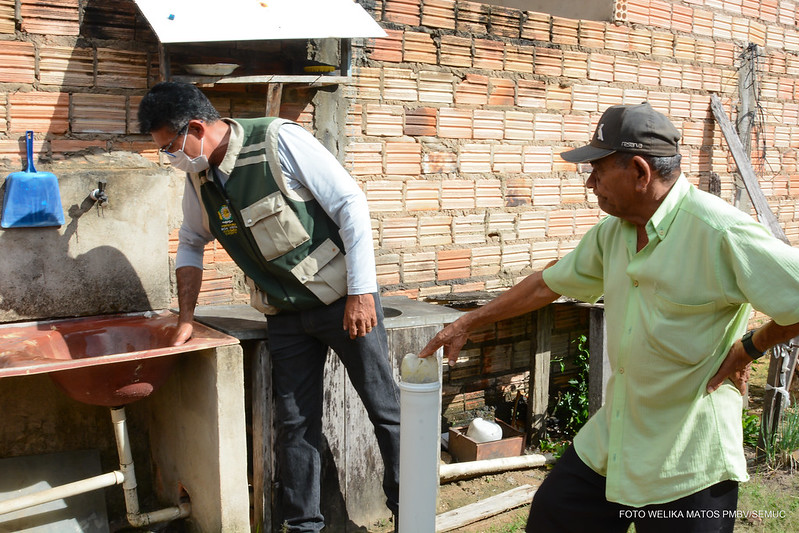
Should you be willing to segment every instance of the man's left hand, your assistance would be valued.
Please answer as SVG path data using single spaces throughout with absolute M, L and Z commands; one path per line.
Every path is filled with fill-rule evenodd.
M 740 340 L 737 340 L 731 348 L 717 373 L 708 382 L 707 389 L 708 395 L 718 389 L 725 379 L 729 378 L 743 396 L 746 393 L 747 385 L 751 370 L 752 359 L 746 352 Z
M 377 324 L 377 316 L 375 308 L 375 301 L 372 294 L 361 294 L 359 295 L 348 295 L 346 303 L 343 325 L 343 329 L 348 331 L 352 340 L 358 337 L 362 337 L 369 333 Z

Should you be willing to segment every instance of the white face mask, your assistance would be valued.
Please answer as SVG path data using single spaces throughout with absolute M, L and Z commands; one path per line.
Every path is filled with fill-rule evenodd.
M 184 141 L 180 150 L 170 154 L 172 156 L 171 163 L 174 167 L 185 172 L 192 173 L 197 173 L 206 170 L 210 167 L 209 161 L 203 152 L 204 140 L 204 136 L 201 140 L 201 146 L 200 155 L 194 158 L 189 158 L 184 151 L 186 140 L 188 136 L 188 132 L 184 137 Z

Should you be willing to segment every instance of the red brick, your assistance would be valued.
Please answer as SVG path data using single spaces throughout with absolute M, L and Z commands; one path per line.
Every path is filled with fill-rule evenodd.
M 99 48 L 97 52 L 97 87 L 114 88 L 123 87 L 131 89 L 147 89 L 147 54 L 143 53 Z
M 418 180 L 413 180 L 406 183 L 405 200 L 405 206 L 408 211 L 437 211 L 440 207 L 440 184 L 438 181 Z
M 506 180 L 506 190 L 505 194 L 506 198 L 506 207 L 512 207 L 525 205 L 529 206 L 531 204 L 531 200 L 533 193 L 533 180 L 529 178 L 512 178 Z
M 492 34 L 498 35 L 503 37 L 512 38 L 519 38 L 521 34 L 521 23 L 520 18 L 521 12 L 517 9 L 493 5 L 490 9 L 490 21 Z
M 20 7 L 21 27 L 24 32 L 35 34 L 70 36 L 75 36 L 79 34 L 79 0 L 50 0 L 43 2 L 36 0 L 21 0 Z
M 504 203 L 502 195 L 502 188 L 501 181 L 497 179 L 487 179 L 485 178 L 476 180 L 476 208 L 485 208 L 504 207 Z
M 0 82 L 30 84 L 34 82 L 34 68 L 35 60 L 33 43 L 21 42 L 4 41 L 0 50 Z
M 15 0 L 0 0 L 0 33 L 5 34 L 14 34 L 16 26 L 15 13 Z
M 403 61 L 407 62 L 416 63 L 437 64 L 437 56 L 436 47 L 430 34 L 417 32 L 406 31 L 404 36 L 403 53 Z
M 544 108 L 546 97 L 546 86 L 544 82 L 539 80 L 534 80 L 518 79 L 517 84 L 516 106 L 527 108 Z
M 403 31 L 398 30 L 384 29 L 388 37 L 382 38 L 374 39 L 371 53 L 369 54 L 370 58 L 376 61 L 396 62 L 398 63 L 402 61 Z
M 401 181 L 382 180 L 378 181 L 370 181 L 366 182 L 365 191 L 370 211 L 375 212 L 400 212 L 403 210 L 402 185 Z
M 552 16 L 552 43 L 564 45 L 578 45 L 579 41 L 578 35 L 579 25 L 579 21 L 574 19 Z
M 437 125 L 436 118 L 437 112 L 436 108 L 424 107 L 423 108 L 409 109 L 405 111 L 405 121 L 404 134 L 411 136 L 435 136 L 437 131 L 436 126 Z
M 473 113 L 474 119 L 474 130 L 473 137 L 476 139 L 502 139 L 504 127 L 504 113 L 501 111 L 475 109 Z
M 495 70 L 502 70 L 504 67 L 504 45 L 502 42 L 483 39 L 474 39 L 474 51 L 473 66 L 478 69 Z
M 547 87 L 546 94 L 546 109 L 551 110 L 559 110 L 565 112 L 571 111 L 572 105 L 572 87 L 566 85 L 556 84 L 552 84 Z
M 366 143 L 352 142 L 348 145 L 345 157 L 345 162 L 351 174 L 355 176 L 370 175 L 377 175 L 382 174 L 383 170 L 382 161 L 382 152 L 383 148 L 381 143 Z
M 526 174 L 535 173 L 551 173 L 553 166 L 553 154 L 552 147 L 548 146 L 525 146 L 523 156 L 523 170 Z M 581 140 L 585 140 L 586 137 Z
M 383 88 L 383 99 L 388 100 L 413 101 L 418 100 L 417 76 L 414 71 L 407 69 L 384 68 L 383 71 L 384 75 Z
M 417 219 L 414 217 L 396 217 L 384 219 L 381 224 L 381 236 L 380 243 L 382 247 L 389 248 L 397 248 L 412 247 L 417 244 Z
M 423 153 L 422 166 L 423 173 L 428 174 L 451 173 L 457 172 L 458 167 L 457 154 L 452 152 L 428 152 Z
M 459 250 L 442 250 L 437 253 L 438 279 L 441 281 L 460 278 L 468 278 L 471 274 L 471 250 L 467 249 Z
M 467 139 L 472 138 L 473 126 L 471 110 L 463 110 L 451 108 L 441 108 L 439 111 L 439 136 L 445 138 L 456 138 Z
M 532 12 L 527 12 L 527 17 L 522 26 L 521 37 L 524 39 L 546 42 L 550 42 L 551 21 L 551 17 L 547 14 Z
M 366 131 L 367 135 L 385 136 L 397 136 L 402 135 L 403 129 L 403 108 L 400 106 L 372 104 L 366 104 Z
M 534 73 L 546 76 L 561 76 L 563 73 L 563 52 L 559 49 L 537 47 L 535 51 Z
M 579 45 L 583 48 L 593 48 L 602 49 L 605 45 L 605 24 L 601 22 L 582 20 L 581 19 L 579 27 Z
M 693 18 L 693 9 L 689 6 L 682 5 L 678 3 L 674 3 L 672 6 L 672 18 L 671 23 L 672 29 L 679 32 L 690 33 L 692 32 Z
M 473 181 L 467 180 L 442 180 L 442 209 L 473 209 L 475 206 L 475 185 Z
M 533 70 L 533 62 L 534 48 L 527 46 L 518 46 L 509 44 L 506 48 L 505 65 L 505 70 L 523 73 L 532 74 Z
M 416 0 L 384 0 L 384 11 L 383 20 L 413 26 L 418 26 L 421 20 L 420 3 Z
M 455 78 L 452 74 L 447 72 L 427 71 L 423 71 L 418 73 L 419 87 L 419 100 L 423 102 L 450 104 L 454 102 L 454 84 Z
M 650 30 L 646 28 L 636 28 L 631 29 L 629 36 L 630 40 L 630 49 L 632 52 L 636 52 L 648 55 L 652 53 L 652 34 Z
M 488 102 L 490 106 L 513 106 L 514 104 L 515 88 L 514 81 L 510 79 L 500 78 L 490 78 Z
M 597 81 L 613 81 L 613 56 L 596 53 L 591 53 L 589 56 L 589 79 Z
M 486 33 L 490 15 L 489 12 L 489 6 L 481 3 L 462 0 L 456 0 L 457 9 L 456 28 L 458 31 L 477 34 L 482 34 Z
M 460 146 L 459 163 L 460 167 L 459 170 L 464 173 L 479 173 L 490 172 L 490 146 L 483 144 L 468 144 Z
M 33 92 L 19 92 L 9 95 L 8 106 L 10 111 L 9 132 L 21 132 L 32 130 L 38 133 L 66 133 L 69 128 L 69 94 L 65 93 Z
M 464 80 L 457 84 L 455 90 L 455 103 L 458 105 L 485 105 L 488 101 L 488 89 L 489 77 L 470 73 L 465 75 Z
M 440 216 L 421 217 L 419 220 L 419 246 L 445 246 L 452 243 L 452 216 Z M 440 256 L 439 258 L 439 272 L 441 269 Z
M 425 0 L 422 10 L 422 17 L 421 22 L 422 26 L 449 29 L 455 29 L 455 0 Z
M 376 269 L 378 282 L 381 286 L 399 284 L 400 282 L 400 274 L 399 254 L 388 253 L 384 254 L 376 255 Z
M 91 87 L 94 83 L 94 51 L 89 48 L 42 46 L 39 52 L 39 74 L 40 82 L 44 85 L 52 85 L 60 87 Z M 144 81 L 146 82 L 146 75 Z
M 454 67 L 463 67 L 467 68 L 472 66 L 472 42 L 471 38 L 460 37 L 449 35 L 443 35 L 441 38 L 441 64 Z
M 505 111 L 505 127 L 504 138 L 510 140 L 523 140 L 528 141 L 534 139 L 534 115 L 530 113 L 515 111 Z
M 388 142 L 385 147 L 386 161 L 386 175 L 409 175 L 418 176 L 421 172 L 421 145 L 417 143 L 397 142 Z
M 493 149 L 493 160 L 492 171 L 498 173 L 520 173 L 522 170 L 522 146 L 518 145 L 495 145 Z
M 650 21 L 649 15 L 650 13 L 649 4 L 649 0 L 627 0 L 626 18 L 628 22 L 636 24 L 649 25 Z
M 622 52 L 628 52 L 630 49 L 630 27 L 624 26 L 608 25 L 605 33 L 606 49 Z
M 672 16 L 671 15 L 671 3 L 659 0 L 650 0 L 649 5 L 649 25 L 662 28 L 670 28 Z
M 73 105 L 72 130 L 75 133 L 92 133 L 123 134 L 127 132 L 125 96 L 94 94 L 73 94 Z

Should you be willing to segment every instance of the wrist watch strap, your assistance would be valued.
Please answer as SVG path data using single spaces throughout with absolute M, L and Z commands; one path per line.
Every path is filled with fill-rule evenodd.
M 755 330 L 750 330 L 745 333 L 741 339 L 742 344 L 745 350 L 750 357 L 755 360 L 763 356 L 765 352 L 759 351 L 754 345 L 752 339 Z

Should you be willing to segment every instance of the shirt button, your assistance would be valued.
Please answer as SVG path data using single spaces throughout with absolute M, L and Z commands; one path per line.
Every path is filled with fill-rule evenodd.
M 634 280 L 633 283 L 634 286 L 637 287 L 639 286 L 639 284 L 638 280 Z
M 623 367 L 619 369 L 619 372 L 620 374 L 624 374 L 624 369 Z

